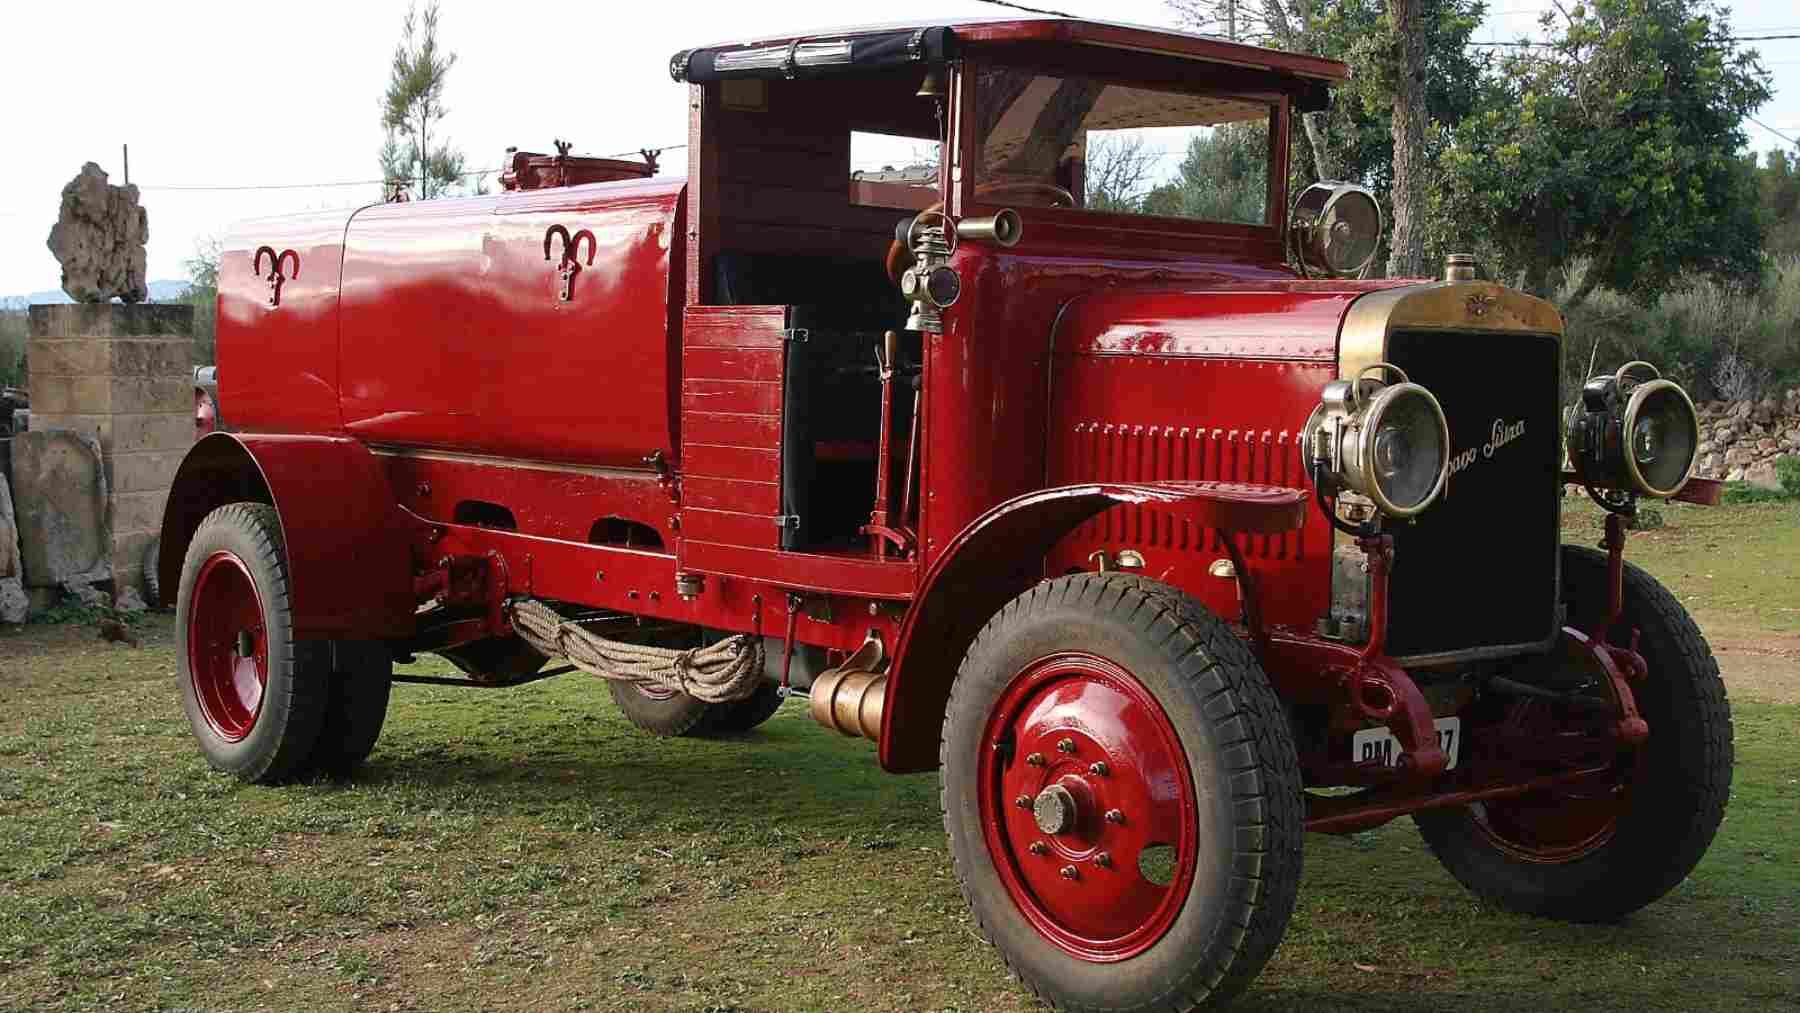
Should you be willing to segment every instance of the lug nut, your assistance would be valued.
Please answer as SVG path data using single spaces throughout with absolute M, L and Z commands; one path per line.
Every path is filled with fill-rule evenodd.
M 1070 738 L 1065 737 L 1057 742 L 1057 749 L 1066 754 L 1071 754 L 1075 752 L 1076 748 L 1074 741 Z
M 1103 777 L 1108 775 L 1110 771 L 1108 766 L 1104 761 L 1092 763 L 1089 768 L 1089 772 L 1093 775 Z
M 1096 865 L 1102 868 L 1111 868 L 1113 863 L 1109 853 L 1103 851 L 1096 854 L 1094 860 Z
M 1045 758 L 1042 753 L 1032 752 L 1026 758 L 1026 762 L 1030 765 L 1040 767 L 1045 766 L 1046 762 Z
M 1079 871 L 1074 865 L 1064 865 L 1060 871 L 1063 878 L 1070 880 L 1074 880 L 1079 878 Z
M 1123 824 L 1125 821 L 1125 817 L 1122 811 L 1118 809 L 1108 809 L 1104 815 L 1105 821 L 1116 824 Z
M 1043 841 L 1039 840 L 1031 843 L 1028 850 L 1033 854 L 1038 855 L 1042 855 L 1047 854 L 1049 849 L 1047 844 Z
M 1030 795 L 1021 794 L 1015 798 L 1015 805 L 1020 808 L 1025 809 L 1032 809 L 1033 801 Z

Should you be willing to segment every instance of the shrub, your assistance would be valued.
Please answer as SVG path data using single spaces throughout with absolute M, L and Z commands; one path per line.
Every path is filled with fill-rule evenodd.
M 28 327 L 26 313 L 21 310 L 0 310 L 0 386 L 23 386 L 25 381 L 25 346 Z
M 1778 480 L 1784 493 L 1790 497 L 1800 498 L 1800 456 L 1787 456 L 1776 460 L 1775 469 Z
M 1601 370 L 1631 359 L 1644 359 L 1687 388 L 1697 400 L 1753 398 L 1800 381 L 1800 257 L 1768 261 L 1760 285 L 1753 290 L 1708 279 L 1696 279 L 1646 305 L 1607 291 L 1598 292 L 1568 315 L 1565 349 L 1565 393 L 1572 395 L 1591 361 Z M 1577 271 L 1562 295 L 1580 281 Z

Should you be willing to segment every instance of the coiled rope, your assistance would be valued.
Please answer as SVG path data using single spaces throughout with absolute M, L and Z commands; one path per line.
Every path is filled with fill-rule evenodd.
M 764 674 L 760 639 L 749 635 L 733 636 L 707 646 L 684 650 L 628 643 L 604 638 L 574 621 L 566 620 L 542 602 L 527 599 L 513 603 L 511 619 L 516 632 L 535 649 L 549 656 L 565 658 L 570 665 L 595 675 L 681 693 L 708 702 L 728 702 L 747 698 L 755 692 Z

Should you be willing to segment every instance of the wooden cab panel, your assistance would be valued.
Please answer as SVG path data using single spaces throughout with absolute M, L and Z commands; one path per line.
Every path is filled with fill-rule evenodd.
M 684 543 L 714 543 L 768 549 L 782 546 L 781 446 L 788 309 L 784 306 L 687 306 L 684 320 L 680 412 Z

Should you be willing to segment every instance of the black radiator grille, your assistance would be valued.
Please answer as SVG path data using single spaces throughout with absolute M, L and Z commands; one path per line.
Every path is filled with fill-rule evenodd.
M 1388 654 L 1402 659 L 1542 643 L 1555 632 L 1559 551 L 1560 357 L 1556 339 L 1541 335 L 1398 330 L 1389 337 L 1388 358 L 1438 397 L 1449 422 L 1453 472 L 1443 497 L 1412 524 L 1395 524 L 1396 558 L 1391 584 Z

